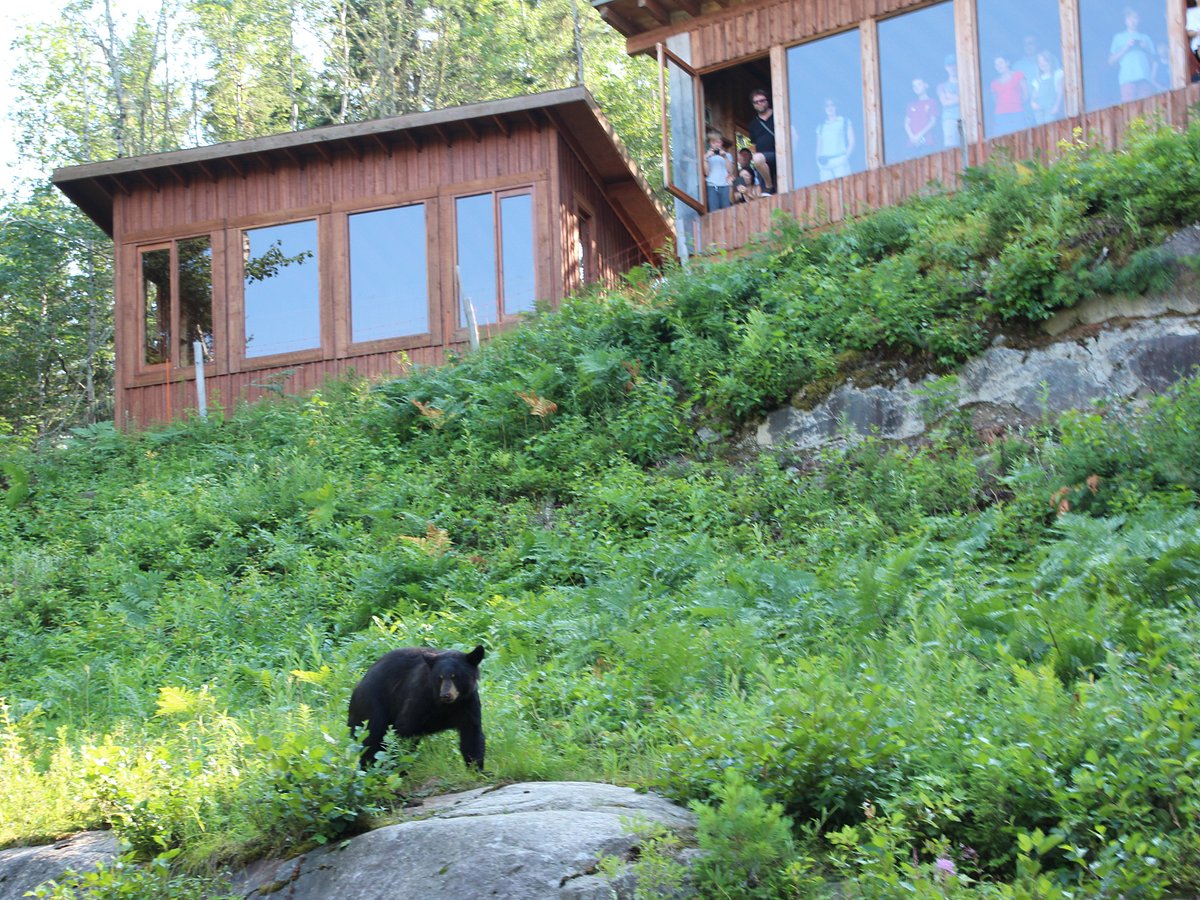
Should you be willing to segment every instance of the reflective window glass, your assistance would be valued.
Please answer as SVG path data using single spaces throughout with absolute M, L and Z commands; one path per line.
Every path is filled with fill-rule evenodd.
M 862 171 L 866 168 L 863 135 L 863 99 L 861 65 L 861 42 L 859 32 L 854 30 L 790 48 L 787 52 L 789 96 L 789 120 L 791 124 L 793 185 L 800 187 Z
M 167 363 L 171 344 L 170 313 L 170 248 L 145 251 L 141 254 L 143 317 L 143 361 L 148 365 Z
M 980 83 L 982 88 L 985 137 L 993 137 L 1059 119 L 1065 115 L 1060 13 L 1057 5 L 1040 0 L 978 0 L 978 19 L 980 54 Z
M 207 236 L 178 241 L 177 247 L 179 287 L 180 326 L 178 358 L 185 365 L 195 365 L 194 341 L 201 341 L 206 355 L 211 356 L 213 349 L 212 280 L 212 256 L 211 239 Z
M 496 322 L 498 315 L 497 266 L 493 193 L 456 198 L 457 266 L 462 326 L 467 327 L 466 305 L 470 304 L 474 310 L 477 324 Z
M 503 271 L 503 305 L 505 314 L 510 315 L 533 310 L 535 297 L 533 207 L 531 193 L 503 197 L 500 202 L 501 236 Z
M 1080 25 L 1085 109 L 1091 111 L 1124 102 L 1145 98 L 1170 88 L 1170 59 L 1167 37 L 1166 6 L 1161 0 L 1080 0 Z
M 879 23 L 880 82 L 885 162 L 889 164 L 926 155 L 958 143 L 959 101 L 953 3 L 946 2 L 917 11 L 889 18 Z
M 422 204 L 349 215 L 351 322 L 351 340 L 357 342 L 428 333 L 429 328 L 425 208 Z
M 667 69 L 665 83 L 668 126 L 667 130 L 669 167 L 669 184 L 699 204 L 704 196 L 702 188 L 703 174 L 701 170 L 698 122 L 697 115 L 697 84 L 694 76 L 668 57 L 665 61 Z
M 245 345 L 247 357 L 259 357 L 320 347 L 319 282 L 317 252 L 317 223 L 313 220 L 246 230 L 243 234 Z

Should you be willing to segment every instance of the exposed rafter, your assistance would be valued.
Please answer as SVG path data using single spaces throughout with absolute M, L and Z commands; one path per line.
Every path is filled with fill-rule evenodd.
M 670 23 L 671 19 L 669 11 L 657 0 L 637 0 L 637 5 L 648 12 L 660 25 L 666 25 Z

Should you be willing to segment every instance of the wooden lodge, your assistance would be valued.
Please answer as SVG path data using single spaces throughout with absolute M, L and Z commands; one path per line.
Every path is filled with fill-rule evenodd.
M 409 363 L 435 364 L 468 345 L 470 313 L 482 337 L 512 325 L 539 302 L 553 304 L 590 282 L 610 282 L 639 263 L 655 260 L 670 231 L 667 219 L 586 90 L 576 87 L 537 95 L 173 152 L 58 169 L 53 182 L 114 240 L 115 249 L 116 420 L 122 425 L 168 421 L 198 407 L 197 351 L 207 397 L 227 408 L 280 387 L 297 392 L 317 388 L 326 377 L 352 369 L 367 377 L 399 372 Z
M 936 182 L 953 189 L 965 167 L 981 164 L 1000 151 L 1016 159 L 1054 158 L 1062 141 L 1119 142 L 1132 119 L 1160 117 L 1177 128 L 1185 125 L 1200 97 L 1196 60 L 1189 48 L 1186 24 L 1190 0 L 592 0 L 600 15 L 626 38 L 628 52 L 657 54 L 661 70 L 664 162 L 668 189 L 675 195 L 680 247 L 705 250 L 740 247 L 768 229 L 773 210 L 784 209 L 802 221 L 822 225 L 902 200 Z M 709 210 L 700 155 L 708 127 L 745 147 L 753 112 L 749 94 L 765 88 L 774 112 L 777 194 L 727 208 Z

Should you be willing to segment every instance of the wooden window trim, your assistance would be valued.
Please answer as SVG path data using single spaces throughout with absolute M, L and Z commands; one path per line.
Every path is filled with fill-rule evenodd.
M 500 201 L 508 197 L 527 196 L 531 198 L 534 254 L 533 265 L 535 302 L 542 295 L 543 277 L 537 261 L 539 200 L 539 181 L 488 190 L 457 190 L 449 196 L 451 210 L 449 230 L 453 240 L 454 251 L 449 272 L 450 297 L 454 324 L 451 340 L 456 343 L 469 341 L 469 329 L 458 324 L 463 319 L 456 269 L 458 265 L 458 242 L 457 201 L 462 198 L 490 194 L 492 199 L 493 235 L 496 260 L 497 318 L 495 322 L 478 324 L 481 335 L 507 330 L 519 324 L 528 313 L 506 314 L 503 292 L 503 266 L 502 221 L 500 215 Z
M 213 267 L 210 277 L 210 288 L 215 342 L 219 340 L 217 297 L 217 236 L 222 233 L 189 230 L 175 237 L 164 238 L 160 235 L 156 240 L 141 243 L 131 242 L 127 244 L 133 251 L 135 286 L 135 317 L 133 331 L 135 352 L 130 380 L 131 385 L 138 386 L 162 384 L 168 381 L 195 380 L 195 364 L 175 364 L 175 354 L 180 324 L 180 288 L 178 272 L 178 244 L 182 241 L 199 238 L 208 238 Z M 171 338 L 168 348 L 168 363 L 145 363 L 145 280 L 143 276 L 143 254 L 159 250 L 169 250 L 170 290 L 168 298 Z M 219 368 L 215 359 L 205 362 L 204 369 L 206 376 L 218 374 Z
M 232 288 L 228 316 L 231 327 L 230 344 L 230 373 L 245 373 L 273 367 L 294 365 L 322 360 L 332 353 L 329 334 L 329 307 L 331 303 L 326 255 L 330 216 L 325 214 L 279 218 L 254 217 L 254 223 L 229 228 L 226 246 L 231 264 L 228 269 Z M 244 232 L 259 228 L 280 226 L 313 220 L 316 225 L 317 279 L 318 332 L 320 343 L 319 347 L 261 356 L 247 356 L 245 342 L 245 262 L 240 248 Z

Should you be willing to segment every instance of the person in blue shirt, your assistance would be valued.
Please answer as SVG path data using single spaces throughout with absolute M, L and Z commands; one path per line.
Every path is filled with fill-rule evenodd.
M 1125 30 L 1114 35 L 1110 46 L 1109 65 L 1118 65 L 1118 80 L 1122 102 L 1142 99 L 1153 94 L 1154 47 L 1150 37 L 1138 31 L 1139 15 L 1132 7 L 1124 7 Z

